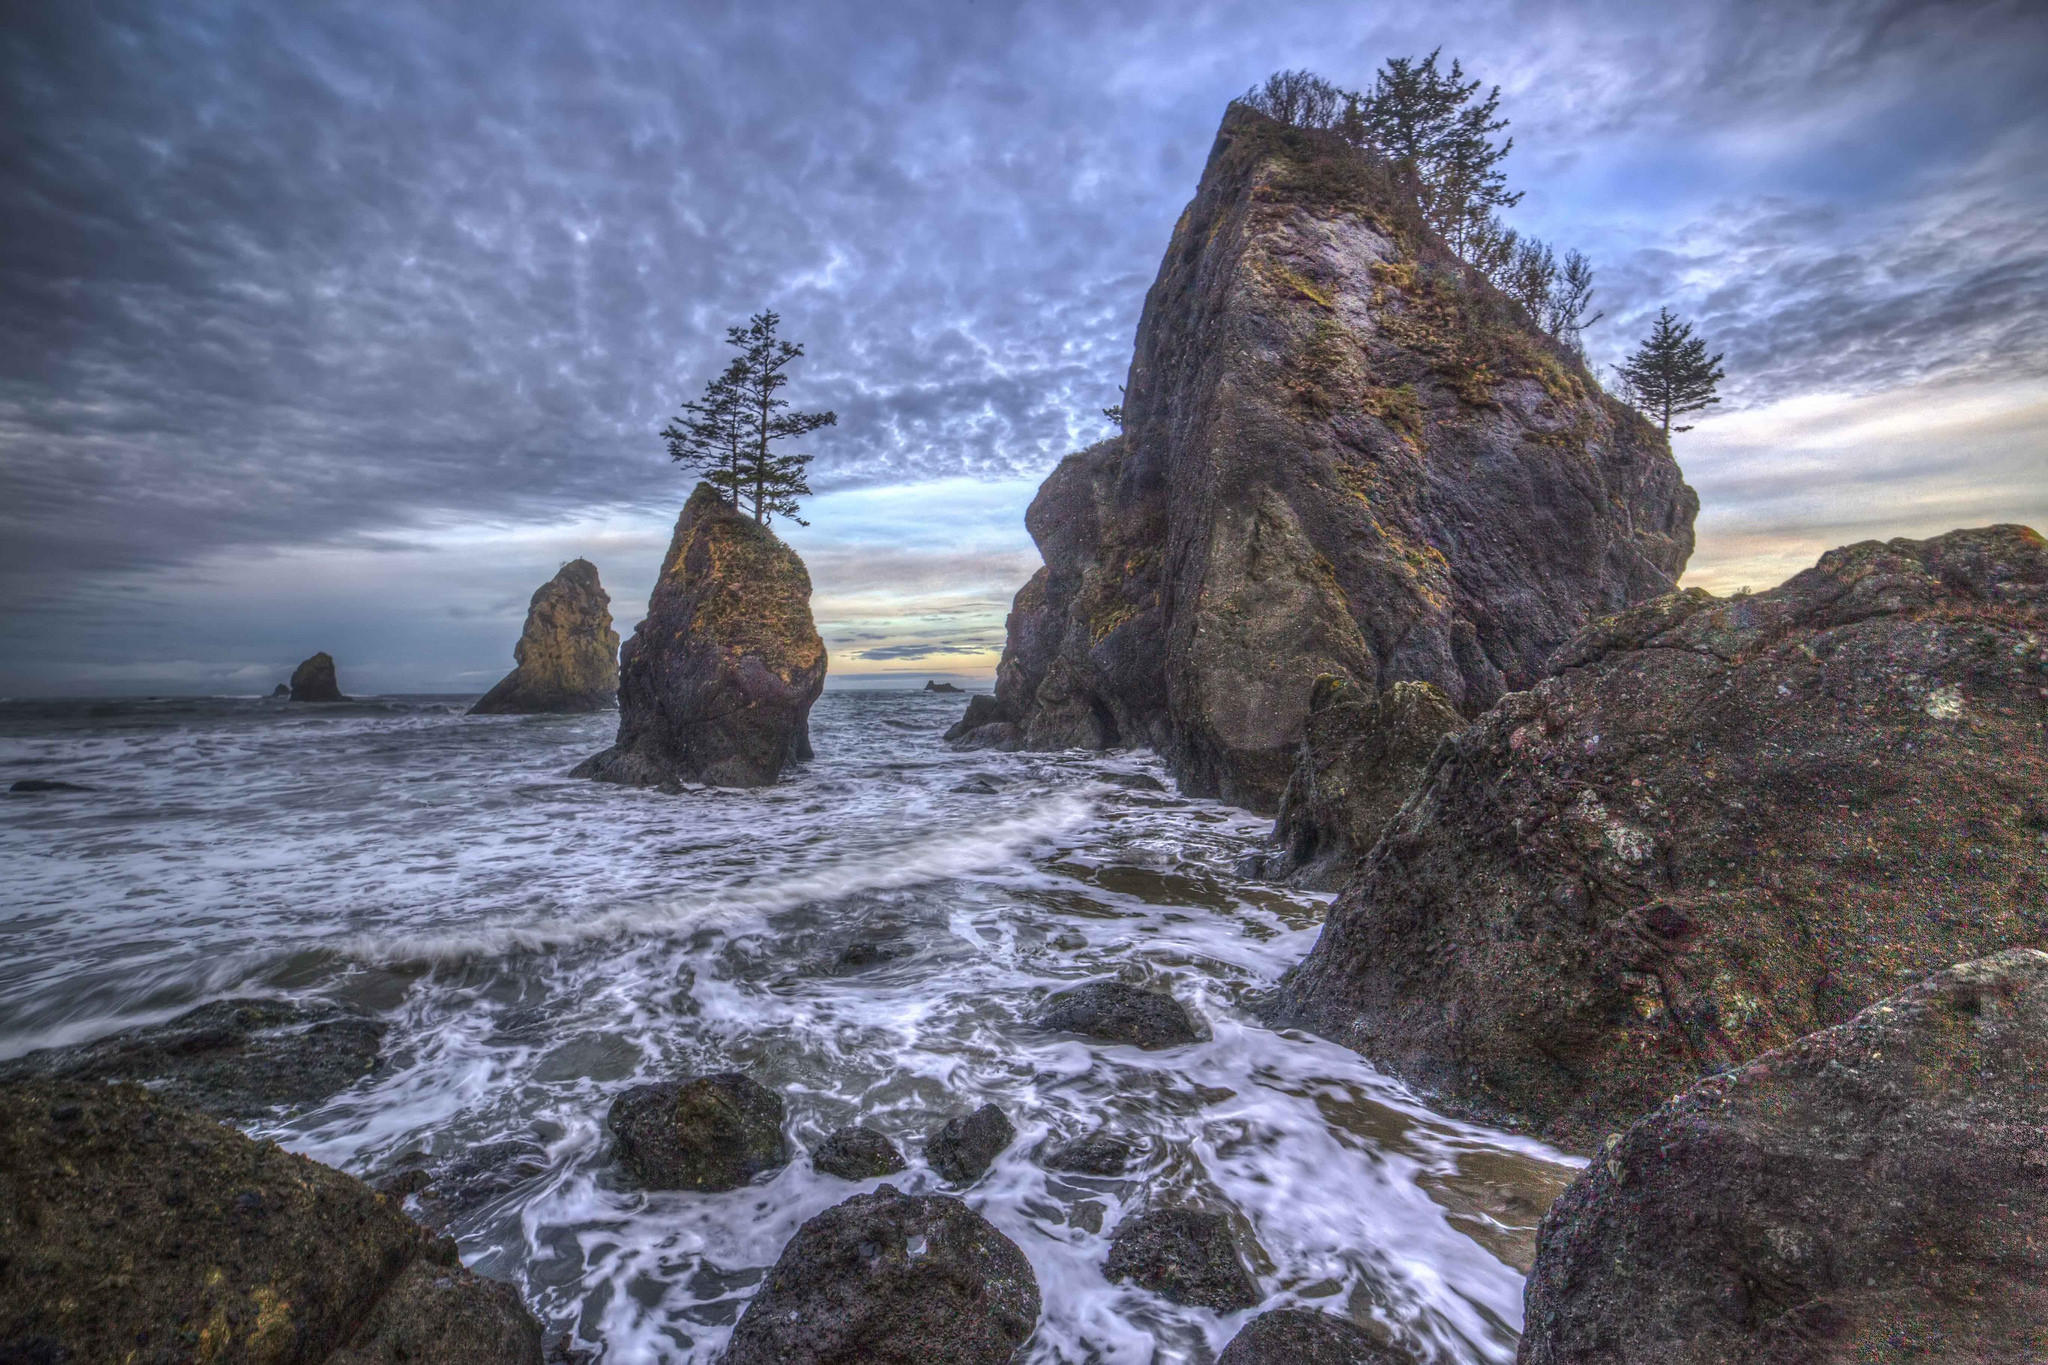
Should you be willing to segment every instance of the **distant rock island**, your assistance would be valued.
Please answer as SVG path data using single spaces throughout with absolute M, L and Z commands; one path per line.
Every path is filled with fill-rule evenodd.
M 596 566 L 584 558 L 570 561 L 533 594 L 520 639 L 514 647 L 515 668 L 472 707 L 470 714 L 513 714 L 598 711 L 616 704 L 619 682 L 619 642 Z
M 664 786 L 686 781 L 720 786 L 755 787 L 773 784 L 788 764 L 811 757 L 807 715 L 823 687 L 828 658 L 809 609 L 811 582 L 801 559 L 768 528 L 733 510 L 708 483 L 699 483 L 679 517 L 649 609 L 621 653 L 619 680 L 620 722 L 615 746 L 577 766 L 572 775 L 629 785 Z
M 339 690 L 334 659 L 325 652 L 319 652 L 302 662 L 294 671 L 289 684 L 289 699 L 295 702 L 341 702 L 349 699 Z
M 929 693 L 957 694 L 964 690 L 953 684 L 929 679 L 922 690 Z
M 1148 745 L 1163 753 L 1185 791 L 1271 812 L 1295 765 L 1314 678 L 1336 673 L 1376 692 L 1403 680 L 1432 683 L 1467 718 L 1539 676 L 1545 657 L 1590 618 L 1669 591 L 1691 552 L 1696 502 L 1658 429 L 1601 390 L 1576 357 L 1533 328 L 1430 233 L 1380 168 L 1327 135 L 1288 127 L 1239 104 L 1225 116 L 1197 193 L 1178 224 L 1143 310 L 1119 435 L 1065 460 L 1044 483 L 1025 518 L 1046 565 L 1016 596 L 993 701 L 979 706 L 953 735 L 961 743 L 1030 749 Z

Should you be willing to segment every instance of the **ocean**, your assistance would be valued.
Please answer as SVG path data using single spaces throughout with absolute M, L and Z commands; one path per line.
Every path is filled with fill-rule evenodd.
M 1258 1023 L 1258 1002 L 1313 943 L 1327 898 L 1243 881 L 1231 869 L 1270 823 L 1210 801 L 1182 799 L 1151 755 L 954 753 L 940 741 L 964 699 L 909 691 L 830 691 L 812 711 L 815 760 L 769 791 L 638 791 L 567 779 L 572 764 L 609 744 L 617 717 L 466 717 L 467 697 L 386 697 L 318 707 L 250 697 L 0 703 L 0 790 L 21 778 L 55 778 L 91 789 L 0 797 L 0 1058 L 93 1037 L 237 994 L 329 999 L 373 1010 L 390 1024 L 380 1071 L 316 1108 L 255 1126 L 258 1135 L 362 1177 L 421 1161 L 468 1194 L 443 1215 L 472 1268 L 517 1283 L 550 1330 L 611 1364 L 714 1360 L 762 1275 L 803 1220 L 864 1188 L 814 1173 L 804 1156 L 744 1190 L 709 1195 L 636 1190 L 612 1162 L 603 1120 L 612 1097 L 633 1084 L 690 1073 L 742 1069 L 783 1096 L 799 1149 L 856 1120 L 894 1137 L 912 1166 L 889 1182 L 912 1192 L 943 1188 L 918 1159 L 923 1137 L 945 1119 L 994 1101 L 1020 1137 L 966 1198 L 1029 1256 L 1045 1302 L 1030 1361 L 1208 1362 L 1249 1316 L 1183 1308 L 1100 1275 L 1112 1229 L 1147 1203 L 1189 1200 L 1235 1211 L 1268 1307 L 1311 1306 L 1377 1324 L 1427 1361 L 1512 1361 L 1536 1219 L 1579 1163 L 1531 1139 L 1449 1119 L 1345 1048 Z M 1153 1053 L 1040 1033 L 1027 1020 L 1051 990 L 1113 975 L 1172 990 L 1203 1022 L 1208 1041 Z M 1117 1179 L 1046 1172 L 1034 1152 L 1105 1125 L 1144 1137 L 1145 1163 Z

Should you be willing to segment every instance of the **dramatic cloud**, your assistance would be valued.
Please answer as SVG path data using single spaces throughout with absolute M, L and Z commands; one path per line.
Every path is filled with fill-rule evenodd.
M 1363 84 L 1383 56 L 1443 46 L 1505 92 L 1524 228 L 1591 253 L 1602 273 L 1595 360 L 1618 358 L 1660 305 L 1685 312 L 1728 358 L 1728 408 L 1678 446 L 1703 495 L 1702 573 L 1739 576 L 1775 564 L 1819 528 L 2041 517 L 2048 334 L 2048 23 L 2031 3 L 1592 4 L 1100 3 L 418 5 L 137 4 L 13 6 L 0 45 L 0 690 L 241 686 L 332 640 L 349 640 L 368 688 L 481 686 L 502 669 L 527 593 L 572 553 L 597 558 L 630 626 L 682 489 L 651 433 L 721 362 L 723 328 L 768 305 L 810 350 L 795 397 L 841 414 L 816 440 L 816 486 L 833 499 L 800 535 L 835 659 L 988 672 L 1010 595 L 1034 565 L 1020 513 L 1037 478 L 1063 453 L 1103 435 L 1150 277 L 1229 97 L 1280 65 Z M 1862 432 L 1856 450 L 1812 443 L 1805 402 Z

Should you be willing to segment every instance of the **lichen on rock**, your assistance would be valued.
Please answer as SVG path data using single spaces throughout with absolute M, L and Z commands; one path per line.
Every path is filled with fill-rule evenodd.
M 608 597 L 593 563 L 581 558 L 571 561 L 533 594 L 520 639 L 514 649 L 516 667 L 471 707 L 471 714 L 509 714 L 598 711 L 617 702 L 619 637 L 613 629 Z

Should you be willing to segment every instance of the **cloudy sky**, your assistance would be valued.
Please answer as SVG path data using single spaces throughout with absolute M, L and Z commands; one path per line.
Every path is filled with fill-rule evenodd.
M 2048 16 L 2038 3 L 1629 3 L 933 0 L 929 3 L 62 3 L 0 0 L 0 694 L 264 689 L 315 648 L 335 652 L 350 691 L 481 690 L 503 672 L 531 589 L 578 553 L 599 563 L 623 630 L 639 617 L 684 486 L 652 433 L 722 362 L 722 329 L 767 306 L 808 349 L 793 396 L 841 417 L 815 440 L 813 526 L 790 536 L 809 562 L 836 677 L 989 675 L 1009 596 L 1037 564 L 1020 512 L 1057 457 L 1104 434 L 1147 286 L 1229 98 L 1280 66 L 1363 85 L 1383 57 L 1444 48 L 1501 89 L 1514 136 L 1515 225 L 1593 257 L 1607 315 L 1588 337 L 1596 361 L 1613 362 L 1668 302 L 1726 354 L 1726 403 L 1675 447 L 1704 504 L 1690 581 L 1716 589 L 1773 584 L 1835 543 L 2012 519 L 2048 527 Z

